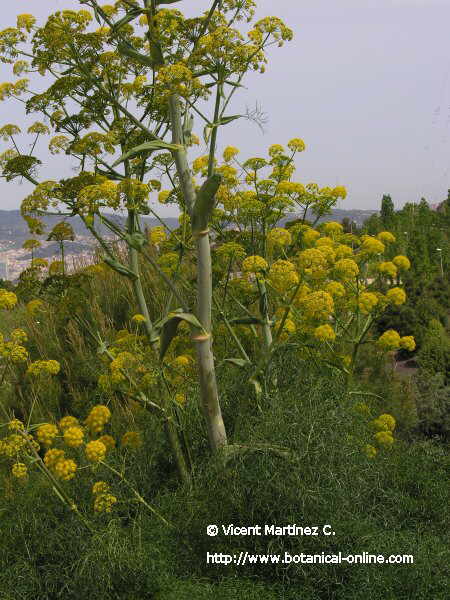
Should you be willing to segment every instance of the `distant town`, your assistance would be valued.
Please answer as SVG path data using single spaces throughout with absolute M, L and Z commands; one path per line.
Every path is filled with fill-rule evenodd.
M 34 237 L 29 231 L 26 223 L 18 210 L 5 211 L 0 209 L 0 279 L 15 281 L 23 270 L 29 265 L 32 257 L 30 251 L 22 247 L 26 240 Z M 97 246 L 97 242 L 88 232 L 78 217 L 68 219 L 75 233 L 75 240 L 64 242 L 66 267 L 68 272 L 75 270 L 82 264 L 89 264 L 93 261 Z M 360 227 L 366 219 L 378 211 L 375 210 L 353 210 L 335 209 L 324 220 L 330 221 L 335 220 L 341 222 L 345 217 L 356 225 Z M 58 260 L 60 256 L 59 245 L 53 241 L 46 241 L 46 235 L 38 236 L 42 246 L 34 251 L 34 258 L 44 258 L 48 261 Z M 51 228 L 62 218 L 54 217 L 44 217 L 47 235 Z M 170 229 L 178 227 L 178 219 L 172 217 L 163 219 Z M 160 223 L 154 218 L 144 218 L 144 224 L 148 227 L 152 227 Z M 108 230 L 100 226 L 101 234 L 112 240 L 114 236 L 108 235 Z M 114 217 L 119 222 L 124 220 L 120 217 Z

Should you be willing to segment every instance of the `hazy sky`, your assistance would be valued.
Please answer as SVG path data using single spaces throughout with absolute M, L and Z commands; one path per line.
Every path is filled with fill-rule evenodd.
M 275 46 L 268 51 L 268 67 L 264 75 L 251 73 L 243 83 L 248 87 L 235 95 L 236 100 L 230 106 L 230 114 L 245 112 L 246 107 L 254 108 L 256 100 L 268 118 L 264 135 L 255 124 L 242 120 L 221 129 L 220 149 L 231 143 L 241 148 L 241 157 L 263 156 L 271 143 L 284 144 L 293 137 L 302 137 L 308 148 L 298 159 L 295 179 L 304 183 L 314 181 L 322 185 L 346 185 L 349 197 L 339 205 L 343 208 L 378 208 L 383 193 L 390 193 L 397 207 L 425 196 L 431 204 L 442 201 L 450 187 L 450 37 L 448 31 L 450 20 L 450 0 L 276 0 L 257 0 L 258 17 L 276 14 L 294 31 L 294 40 L 279 48 Z M 57 9 L 80 7 L 78 0 L 15 0 L 1 5 L 0 28 L 14 25 L 16 13 L 30 12 L 41 19 Z M 0 209 L 17 208 L 30 187 L 26 184 L 8 183 L 0 182 Z M 24 117 L 18 104 L 2 103 L 0 124 L 11 122 L 23 126 L 36 119 Z M 70 173 L 61 157 L 49 157 L 49 165 L 41 174 L 47 178 L 53 178 Z M 174 6 L 190 16 L 209 7 L 211 0 L 183 0 Z M 1 81 L 10 80 L 9 66 L 0 65 Z

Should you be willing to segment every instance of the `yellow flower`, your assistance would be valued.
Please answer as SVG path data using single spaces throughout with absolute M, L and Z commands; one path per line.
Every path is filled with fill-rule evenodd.
M 316 243 L 316 247 L 320 248 L 325 246 L 329 246 L 333 247 L 334 245 L 334 243 L 333 239 L 328 236 L 325 236 L 318 239 L 317 239 Z
M 0 288 L 0 309 L 4 309 L 9 310 L 13 309 L 17 303 L 17 296 L 12 292 L 10 292 L 3 288 Z
M 376 306 L 378 304 L 379 300 L 376 294 L 369 292 L 362 292 L 359 297 L 358 301 L 358 305 L 361 311 L 365 314 L 369 314 Z
M 140 314 L 135 314 L 130 320 L 136 323 L 142 323 L 146 321 L 146 319 L 144 315 Z
M 337 222 L 326 222 L 323 227 L 324 231 L 328 234 L 334 235 L 339 234 L 343 232 L 343 225 Z
M 159 192 L 158 196 L 158 200 L 161 204 L 165 204 L 167 201 L 171 193 L 172 192 L 167 190 L 163 190 Z
M 303 140 L 299 138 L 294 138 L 289 141 L 287 145 L 290 150 L 294 152 L 301 152 L 305 150 L 305 144 Z
M 396 240 L 395 236 L 391 233 L 387 231 L 384 231 L 377 234 L 377 239 L 383 243 L 383 244 L 387 244 L 395 242 Z
M 335 340 L 336 336 L 334 329 L 330 325 L 326 324 L 315 328 L 314 333 L 314 337 L 320 341 L 324 342 L 327 341 L 331 342 Z
M 223 154 L 223 158 L 225 162 L 230 162 L 239 152 L 238 148 L 231 146 L 229 146 L 224 149 Z
M 415 340 L 413 336 L 404 336 L 400 338 L 400 347 L 407 350 L 411 352 L 416 348 L 416 345 Z
M 343 285 L 339 282 L 334 281 L 330 281 L 325 287 L 325 289 L 328 293 L 332 295 L 332 296 L 341 297 L 345 295 L 345 289 Z
M 255 273 L 260 271 L 264 271 L 268 269 L 268 265 L 263 257 L 256 255 L 246 257 L 242 263 L 242 270 L 245 272 L 250 272 Z
M 47 376 L 55 375 L 59 373 L 60 369 L 60 364 L 55 360 L 50 360 L 46 361 L 42 360 L 38 360 L 30 364 L 27 370 L 27 375 L 32 377 Z
M 370 255 L 374 255 L 383 253 L 385 251 L 385 247 L 383 243 L 379 240 L 373 237 L 369 236 L 365 236 L 361 248 L 364 253 Z
M 22 344 L 28 341 L 28 339 L 27 335 L 25 331 L 21 329 L 14 329 L 11 333 L 11 339 L 15 342 L 19 344 Z
M 289 289 L 298 284 L 299 281 L 299 277 L 295 270 L 295 265 L 289 261 L 279 259 L 272 264 L 268 273 L 268 279 L 270 283 L 275 289 L 281 293 L 285 292 Z
M 104 443 L 97 440 L 87 443 L 85 449 L 86 456 L 90 462 L 98 462 L 102 461 L 105 457 L 107 449 Z
M 98 438 L 98 441 L 104 444 L 108 452 L 114 449 L 116 445 L 116 442 L 114 438 L 110 435 L 105 434 Z
M 37 437 L 39 441 L 45 446 L 51 446 L 54 440 L 58 434 L 58 429 L 55 425 L 51 424 L 45 424 L 38 427 L 37 432 Z
M 20 478 L 25 478 L 27 475 L 27 468 L 25 464 L 23 463 L 15 463 L 12 467 L 12 475 L 17 478 L 22 479 Z
M 175 394 L 175 401 L 178 405 L 183 406 L 186 402 L 186 395 L 182 393 L 179 393 Z
M 17 431 L 24 430 L 24 425 L 20 420 L 16 419 L 12 419 L 9 424 L 7 428 L 11 431 Z
M 64 417 L 59 421 L 59 426 L 62 431 L 70 427 L 77 427 L 79 424 L 78 419 L 72 416 L 69 415 Z
M 400 336 L 397 331 L 390 329 L 385 332 L 380 336 L 378 340 L 378 344 L 383 348 L 387 350 L 397 350 L 400 346 Z
M 17 28 L 20 29 L 26 29 L 27 32 L 30 32 L 33 26 L 36 22 L 36 18 L 33 15 L 29 14 L 21 14 L 17 16 Z
M 335 271 L 337 275 L 343 279 L 351 279 L 357 276 L 359 272 L 359 268 L 356 262 L 349 258 L 344 258 L 337 261 L 334 266 Z
M 28 358 L 28 352 L 25 347 L 18 345 L 13 345 L 13 346 L 10 350 L 9 356 L 10 360 L 14 363 L 17 363 L 26 362 Z
M 386 297 L 389 302 L 390 303 L 397 306 L 404 304 L 406 300 L 406 294 L 403 289 L 402 289 L 398 287 L 393 287 L 395 288 L 392 288 L 386 293 Z
M 79 427 L 73 426 L 75 427 L 69 427 L 65 429 L 63 436 L 64 436 L 64 440 L 67 445 L 71 447 L 78 447 L 82 445 L 84 441 L 84 434 L 83 430 Z
M 57 448 L 52 448 L 45 453 L 44 458 L 44 463 L 49 469 L 53 469 L 57 462 L 65 457 L 65 453 L 64 450 L 56 449 Z
M 393 432 L 396 426 L 396 421 L 394 417 L 392 415 L 388 414 L 383 414 L 378 417 L 378 421 L 384 424 L 386 430 Z
M 67 459 L 63 458 L 63 459 L 58 460 L 54 466 L 54 471 L 57 476 L 64 481 L 68 481 L 74 478 L 77 467 L 75 461 L 71 459 Z
M 38 299 L 34 299 L 27 303 L 26 308 L 27 313 L 31 315 L 35 315 L 44 305 L 42 301 Z
M 267 239 L 269 246 L 278 246 L 282 247 L 290 245 L 292 242 L 292 238 L 290 233 L 287 229 L 281 228 L 272 228 L 267 235 Z
M 376 433 L 375 432 L 374 437 L 379 445 L 385 447 L 390 447 L 394 443 L 394 439 L 392 433 L 389 431 L 380 431 Z
M 85 423 L 92 433 L 97 433 L 101 432 L 105 424 L 108 423 L 111 417 L 111 413 L 108 407 L 103 405 L 97 405 L 93 407 L 85 421 Z
M 139 432 L 129 431 L 122 436 L 121 443 L 122 446 L 131 448 L 136 449 L 142 446 L 142 441 L 141 436 Z
M 332 296 L 328 293 L 324 291 L 316 291 L 307 295 L 299 300 L 298 305 L 304 312 L 306 316 L 312 319 L 319 319 L 321 320 L 326 319 L 334 312 L 334 302 Z
M 157 226 L 152 228 L 149 232 L 149 238 L 152 244 L 157 245 L 161 244 L 163 242 L 167 239 L 167 235 L 164 227 L 162 226 Z
M 270 146 L 268 150 L 269 156 L 274 157 L 284 154 L 284 147 L 278 144 L 274 144 Z
M 301 271 L 315 279 L 319 279 L 325 275 L 327 271 L 327 260 L 323 253 L 318 248 L 311 248 L 302 251 L 298 255 L 298 263 Z
M 370 415 L 370 410 L 367 404 L 363 403 L 359 402 L 361 403 L 357 403 L 354 407 L 354 410 L 364 416 Z
M 409 260 L 406 256 L 400 255 L 399 255 L 395 257 L 394 258 L 392 262 L 401 270 L 409 270 L 411 266 L 411 264 Z
M 94 495 L 107 493 L 109 491 L 110 487 L 108 483 L 103 481 L 99 481 L 95 483 L 94 484 L 92 488 L 92 494 Z
M 371 459 L 375 457 L 378 451 L 373 445 L 367 444 L 366 444 L 364 449 L 365 453 L 369 459 Z
M 320 236 L 320 232 L 316 230 L 312 229 L 307 229 L 303 234 L 303 241 L 306 245 L 310 246 L 313 245 Z
M 94 508 L 95 512 L 102 512 L 111 513 L 113 505 L 117 502 L 117 498 L 110 494 L 99 494 L 95 496 L 94 504 Z
M 337 259 L 347 258 L 353 255 L 353 251 L 351 247 L 348 246 L 343 244 L 339 244 L 335 250 Z
M 389 261 L 385 261 L 387 262 L 382 262 L 378 264 L 378 271 L 391 277 L 395 277 L 397 274 L 397 268 L 396 266 L 393 262 Z

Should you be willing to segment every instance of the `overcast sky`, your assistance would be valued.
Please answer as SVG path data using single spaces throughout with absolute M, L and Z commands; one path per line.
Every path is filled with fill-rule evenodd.
M 304 183 L 314 181 L 322 185 L 346 185 L 349 197 L 340 203 L 341 208 L 378 208 L 383 193 L 390 193 L 397 208 L 409 201 L 418 201 L 423 195 L 432 205 L 446 197 L 450 182 L 450 0 L 276 0 L 257 0 L 258 17 L 276 14 L 294 31 L 294 40 L 279 48 L 275 46 L 268 51 L 268 67 L 264 75 L 251 73 L 244 82 L 248 90 L 241 90 L 230 109 L 231 114 L 241 113 L 259 103 L 268 119 L 264 135 L 255 124 L 242 120 L 221 129 L 220 149 L 229 144 L 239 146 L 243 157 L 262 156 L 272 142 L 284 144 L 293 137 L 302 137 L 308 148 L 298 159 L 295 179 Z M 15 0 L 1 5 L 0 28 L 15 25 L 15 14 L 31 12 L 41 20 L 56 9 L 81 8 L 77 0 Z M 29 188 L 28 184 L 7 183 L 0 181 L 0 209 L 18 208 Z M 19 104 L 1 103 L 0 108 L 0 124 L 13 123 L 25 126 L 34 120 L 24 116 Z M 63 157 L 49 157 L 49 165 L 42 173 L 47 179 L 70 174 Z M 208 9 L 211 0 L 183 0 L 175 6 L 189 16 Z M 0 65 L 1 81 L 10 80 L 8 65 Z M 40 152 L 45 154 L 45 145 L 41 145 Z

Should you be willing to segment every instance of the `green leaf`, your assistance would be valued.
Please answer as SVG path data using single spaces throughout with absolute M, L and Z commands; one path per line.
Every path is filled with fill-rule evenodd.
M 234 318 L 229 320 L 230 325 L 231 324 L 240 325 L 262 325 L 262 320 L 256 317 L 242 317 L 240 318 Z
M 114 270 L 119 273 L 135 281 L 137 278 L 136 274 L 120 263 L 116 259 L 107 256 L 103 258 L 104 262 Z
M 228 358 L 223 360 L 223 362 L 227 362 L 242 368 L 251 364 L 250 362 L 244 359 L 234 358 Z
M 114 31 L 118 31 L 121 27 L 133 20 L 142 12 L 139 8 L 135 8 L 127 12 L 125 16 L 121 19 L 115 23 L 114 23 L 112 28 Z
M 153 150 L 161 149 L 172 150 L 178 150 L 183 149 L 182 145 L 175 144 L 171 144 L 163 141 L 155 140 L 154 141 L 146 142 L 142 144 L 131 149 L 125 153 L 118 159 L 114 163 L 111 167 L 114 167 L 128 159 L 133 158 L 144 152 L 150 152 Z
M 125 234 L 124 238 L 131 247 L 137 250 L 139 250 L 145 245 L 149 242 L 148 241 L 144 234 L 140 232 L 136 232 L 131 235 L 129 234 Z
M 193 232 L 205 230 L 208 226 L 209 220 L 215 204 L 215 196 L 222 180 L 222 176 L 219 174 L 214 174 L 204 182 L 197 194 L 196 200 L 194 205 L 192 219 L 192 228 Z
M 191 313 L 169 313 L 169 316 L 178 318 L 201 330 L 205 333 L 207 333 L 206 332 L 196 316 Z
M 143 65 L 149 67 L 154 68 L 155 64 L 153 59 L 146 55 L 141 54 L 135 50 L 132 46 L 127 43 L 123 42 L 119 42 L 117 49 L 119 53 L 138 62 Z
M 182 319 L 180 319 L 178 315 L 174 316 L 164 323 L 161 333 L 160 338 L 160 348 L 159 355 L 161 360 L 163 359 L 169 347 L 171 342 L 176 335 L 178 327 Z
M 242 117 L 244 115 L 234 115 L 232 116 L 224 117 L 217 122 L 212 125 L 213 127 L 217 127 L 223 125 L 225 125 L 233 121 Z

